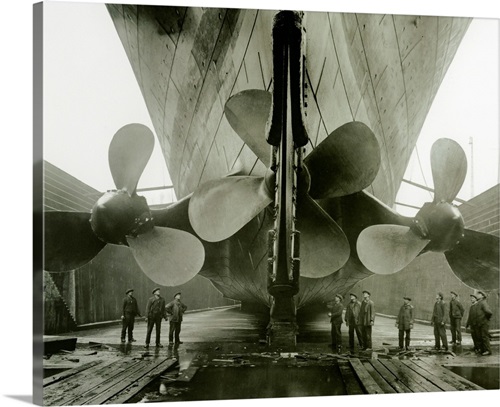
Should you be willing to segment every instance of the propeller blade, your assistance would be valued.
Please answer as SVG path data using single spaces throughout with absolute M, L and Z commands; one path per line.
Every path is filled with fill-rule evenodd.
M 371 226 L 363 230 L 360 234 L 357 241 L 357 252 L 360 260 L 367 269 L 376 274 L 392 274 L 401 270 L 411 262 L 425 247 L 430 241 L 419 237 L 408 226 L 392 225 L 384 225 Z
M 154 136 L 150 129 L 142 124 L 133 123 L 124 126 L 117 131 L 110 144 L 108 154 L 108 159 L 110 168 L 115 185 L 119 189 L 127 191 L 130 196 L 135 192 L 138 181 L 152 153 L 154 146 Z
M 153 281 L 158 284 L 165 286 L 177 286 L 187 282 L 197 275 L 203 265 L 205 256 L 204 248 L 200 240 L 191 234 L 186 232 L 174 229 L 161 227 L 155 227 L 149 232 L 134 237 L 128 236 L 127 241 L 137 262 L 145 274 Z
M 333 273 L 342 267 L 349 260 L 350 250 L 348 241 L 344 233 L 336 222 L 311 198 L 306 194 L 299 197 L 297 212 L 297 229 L 301 232 L 300 243 L 300 271 L 301 276 L 311 278 L 321 278 Z
M 466 176 L 467 168 L 467 160 L 464 152 L 460 145 L 451 139 L 441 138 L 434 143 L 431 149 L 431 164 L 434 187 L 434 202 L 445 201 L 451 203 L 456 197 L 462 186 Z
M 197 189 L 193 194 L 190 200 L 188 212 L 191 225 L 198 236 L 209 242 L 217 242 L 228 238 L 237 232 L 247 223 L 255 217 L 273 201 L 273 197 L 267 188 L 265 178 L 261 177 L 235 176 L 207 182 Z
M 364 124 L 360 122 L 349 122 L 335 130 L 324 140 L 305 158 L 304 162 L 310 174 L 311 182 L 309 193 L 314 199 L 330 198 L 348 195 L 362 190 L 371 184 L 378 172 L 380 165 L 380 152 L 378 142 L 373 132 Z
M 499 239 L 497 236 L 465 229 L 464 236 L 453 250 L 445 252 L 446 258 L 455 275 L 465 284 L 474 289 L 487 290 L 499 289 Z
M 92 229 L 89 221 L 90 217 L 90 213 L 53 211 L 55 212 L 44 212 L 44 270 L 54 272 L 59 272 L 77 269 L 81 267 L 90 261 L 102 250 L 106 243 L 97 238 Z
M 227 119 L 232 128 L 262 162 L 268 167 L 270 162 L 270 146 L 266 141 L 265 136 L 266 124 L 270 114 L 272 99 L 271 93 L 262 90 L 252 89 L 240 92 L 231 97 L 226 103 L 224 110 Z

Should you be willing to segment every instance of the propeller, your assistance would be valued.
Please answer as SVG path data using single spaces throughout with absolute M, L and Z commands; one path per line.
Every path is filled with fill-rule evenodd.
M 498 237 L 464 228 L 464 221 L 457 207 L 452 204 L 465 180 L 467 163 L 464 151 L 454 140 L 443 138 L 436 141 L 431 148 L 431 165 L 434 184 L 434 200 L 425 204 L 413 219 L 410 227 L 390 224 L 370 226 L 361 232 L 357 241 L 357 250 L 359 258 L 366 268 L 377 274 L 390 274 L 400 271 L 421 253 L 429 251 L 444 253 L 452 270 L 461 281 L 472 288 L 481 289 L 491 289 L 499 285 L 499 260 L 498 253 L 499 241 Z
M 154 218 L 144 197 L 137 195 L 136 190 L 139 179 L 151 155 L 154 145 L 154 134 L 143 124 L 132 123 L 122 127 L 116 133 L 111 141 L 108 153 L 109 166 L 117 190 L 109 191 L 99 198 L 90 213 L 58 212 L 45 212 L 45 269 L 49 271 L 64 271 L 79 268 L 94 258 L 107 243 L 129 246 L 137 262 L 145 274 L 157 284 L 172 286 L 180 285 L 188 281 L 198 273 L 204 262 L 204 248 L 200 240 L 191 233 L 174 228 L 155 225 Z
M 380 156 L 378 142 L 372 131 L 361 122 L 350 122 L 335 130 L 312 151 L 304 160 L 304 176 L 299 177 L 299 189 L 301 194 L 297 210 L 297 217 L 302 237 L 301 272 L 303 276 L 315 278 L 323 277 L 339 269 L 347 261 L 350 251 L 348 241 L 341 229 L 335 222 L 313 199 L 342 196 L 357 192 L 370 185 L 377 173 L 380 165 Z M 265 177 L 229 177 L 205 183 L 193 193 L 189 207 L 189 219 L 194 230 L 203 239 L 209 241 L 220 241 L 228 238 L 238 231 L 261 211 L 274 201 L 274 172 L 269 169 Z M 227 119 L 233 129 L 263 163 L 268 167 L 270 162 L 270 147 L 265 138 L 266 125 L 271 112 L 272 96 L 268 91 L 252 89 L 240 92 L 229 99 L 226 104 L 224 110 Z

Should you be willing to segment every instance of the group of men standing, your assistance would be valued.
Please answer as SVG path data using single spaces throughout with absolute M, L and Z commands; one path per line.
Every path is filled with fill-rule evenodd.
M 346 308 L 345 318 L 345 322 L 349 329 L 349 347 L 352 353 L 354 350 L 354 334 L 355 332 L 358 340 L 358 345 L 361 350 L 370 350 L 372 347 L 372 326 L 374 325 L 375 315 L 374 303 L 370 298 L 371 294 L 366 289 L 363 293 L 363 301 L 358 301 L 356 294 L 350 292 L 350 301 Z M 341 350 L 342 346 L 341 331 L 343 307 L 343 296 L 339 294 L 335 298 L 335 302 L 329 314 L 332 326 L 332 349 L 336 349 Z
M 166 304 L 165 300 L 160 294 L 161 289 L 157 287 L 152 292 L 153 296 L 148 299 L 145 315 L 145 319 L 147 322 L 147 331 L 144 348 L 149 348 L 153 328 L 156 328 L 156 347 L 163 347 L 160 340 L 162 319 L 168 320 L 170 324 L 169 331 L 169 344 L 181 344 L 180 337 L 181 326 L 184 313 L 188 307 L 181 302 L 181 293 L 179 292 L 174 295 L 174 300 Z M 125 297 L 123 301 L 122 314 L 121 319 L 122 319 L 121 342 L 125 343 L 125 337 L 128 331 L 128 342 L 131 343 L 136 341 L 133 336 L 134 323 L 136 316 L 141 317 L 137 301 L 133 295 L 134 289 L 127 289 Z
M 358 301 L 356 294 L 350 293 L 350 300 L 347 305 L 344 320 L 342 316 L 344 307 L 342 303 L 343 295 L 337 294 L 329 313 L 331 325 L 332 349 L 341 352 L 342 345 L 341 326 L 344 321 L 348 328 L 350 353 L 354 352 L 356 333 L 359 350 L 372 350 L 372 329 L 375 319 L 375 311 L 373 302 L 369 291 L 363 290 L 363 301 Z M 437 293 L 430 324 L 434 326 L 435 350 L 448 350 L 448 344 L 445 325 L 450 324 L 451 338 L 450 345 L 461 345 L 462 340 L 461 329 L 461 322 L 465 312 L 464 307 L 459 300 L 456 292 L 450 291 L 451 297 L 448 308 L 442 293 Z M 492 313 L 486 301 L 486 294 L 478 290 L 478 294 L 470 294 L 472 304 L 470 308 L 466 328 L 471 328 L 471 334 L 474 344 L 473 350 L 480 355 L 491 355 L 491 349 L 489 341 L 489 323 Z M 411 297 L 405 296 L 396 319 L 395 325 L 398 330 L 399 350 L 409 350 L 411 335 L 414 323 L 414 307 L 411 303 Z

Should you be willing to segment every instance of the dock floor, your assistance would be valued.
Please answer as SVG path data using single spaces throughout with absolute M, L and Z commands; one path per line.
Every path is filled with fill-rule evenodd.
M 64 336 L 77 337 L 76 350 L 58 352 L 45 358 L 44 405 L 70 405 L 130 403 L 154 401 L 179 401 L 281 397 L 461 391 L 470 390 L 499 389 L 499 360 L 498 345 L 494 343 L 492 356 L 478 356 L 468 349 L 473 345 L 469 334 L 464 333 L 461 347 L 450 347 L 448 352 L 435 352 L 432 327 L 424 324 L 416 324 L 409 352 L 399 352 L 397 345 L 397 331 L 391 318 L 378 316 L 373 331 L 373 350 L 335 353 L 329 348 L 330 336 L 328 319 L 314 321 L 304 327 L 296 346 L 285 349 L 267 346 L 263 340 L 265 334 L 253 316 L 234 308 L 186 314 L 181 333 L 182 345 L 167 346 L 168 323 L 162 323 L 163 348 L 143 348 L 147 325 L 138 319 L 134 332 L 136 342 L 122 344 L 120 340 L 121 325 L 115 325 L 69 333 Z M 343 342 L 347 344 L 347 332 L 343 325 Z

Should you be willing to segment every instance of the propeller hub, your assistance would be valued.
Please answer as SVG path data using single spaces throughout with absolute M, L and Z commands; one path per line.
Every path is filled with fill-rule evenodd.
M 136 236 L 151 230 L 154 226 L 153 219 L 145 198 L 136 194 L 131 196 L 125 191 L 119 190 L 117 191 L 108 191 L 97 201 L 92 210 L 90 221 L 94 233 L 104 242 L 114 244 L 128 245 L 127 243 L 126 236 Z
M 431 240 L 425 251 L 445 252 L 455 247 L 464 234 L 464 220 L 458 209 L 453 205 L 444 201 L 436 203 L 432 202 L 425 203 L 415 217 L 411 229 L 422 238 Z

